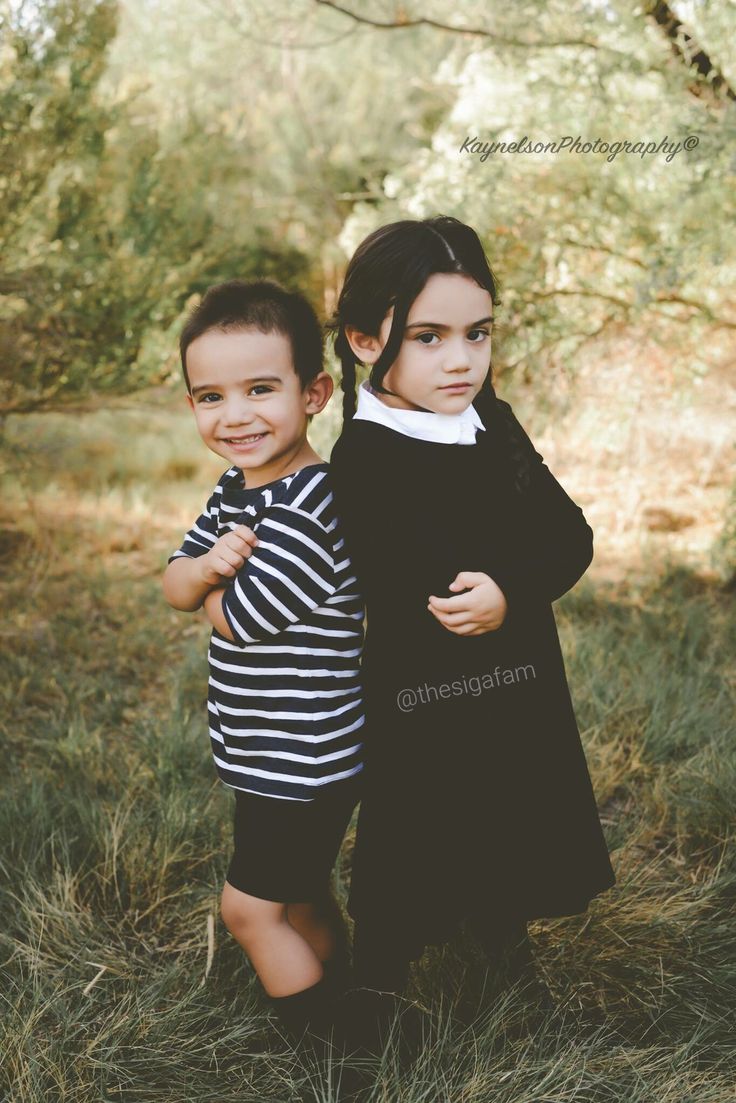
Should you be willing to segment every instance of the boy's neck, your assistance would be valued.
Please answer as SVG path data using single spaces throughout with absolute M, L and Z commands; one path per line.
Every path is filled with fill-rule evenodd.
M 310 442 L 306 439 L 293 451 L 277 457 L 265 464 L 259 466 L 249 467 L 237 464 L 243 474 L 245 486 L 249 488 L 255 488 L 266 485 L 279 479 L 295 473 L 303 467 L 324 462 L 311 446 Z

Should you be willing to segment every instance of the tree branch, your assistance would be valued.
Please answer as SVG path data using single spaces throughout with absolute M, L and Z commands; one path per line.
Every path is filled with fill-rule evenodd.
M 531 306 L 539 300 L 562 296 L 576 296 L 596 299 L 616 305 L 628 313 L 637 309 L 636 304 L 616 296 L 589 289 L 556 288 L 549 291 L 541 291 L 522 301 L 525 305 Z M 717 328 L 736 328 L 736 322 L 715 315 L 707 305 L 672 293 L 660 292 L 645 306 L 654 309 L 660 304 L 673 303 L 685 306 L 702 315 Z M 686 322 L 691 320 L 667 313 L 666 317 L 671 321 Z
M 599 243 L 591 243 L 581 242 L 568 237 L 560 240 L 560 245 L 566 245 L 591 251 L 601 252 L 607 254 L 644 269 L 650 267 L 639 259 Z
M 486 37 L 499 44 L 529 49 L 546 48 L 554 48 L 566 46 L 577 46 L 593 49 L 600 49 L 598 42 L 578 38 L 551 41 L 545 40 L 527 41 L 498 34 L 486 28 L 459 26 L 445 23 L 426 17 L 410 19 L 405 17 L 394 21 L 380 21 L 359 14 L 332 0 L 314 0 L 321 6 L 326 7 L 345 15 L 357 22 L 381 30 L 403 29 L 424 26 L 456 34 Z
M 732 100 L 736 100 L 736 94 L 722 73 L 699 44 L 693 32 L 687 28 L 664 0 L 651 1 L 646 14 L 661 30 L 668 40 L 671 50 L 675 57 L 689 68 L 695 68 L 715 97 L 722 93 Z M 691 87 L 694 94 L 700 95 L 703 86 L 699 83 Z

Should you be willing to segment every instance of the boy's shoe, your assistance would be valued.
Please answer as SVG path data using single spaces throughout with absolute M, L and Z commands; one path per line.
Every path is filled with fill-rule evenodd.
M 348 991 L 339 1002 L 336 1014 L 336 1042 L 345 1054 L 360 1058 L 380 1057 L 392 1040 L 397 1045 L 401 1061 L 412 1061 L 416 1056 L 422 1041 L 422 1016 L 418 1007 L 395 993 L 366 988 L 355 988 Z
M 320 981 L 306 989 L 290 995 L 279 997 L 268 996 L 269 1002 L 275 1011 L 289 1041 L 296 1047 L 308 1044 L 319 1051 L 329 1046 L 329 1035 L 331 1031 L 335 1001 L 330 983 L 323 977 Z
M 352 972 L 349 952 L 345 948 L 323 963 L 323 977 L 319 982 L 300 992 L 284 997 L 267 997 L 291 1040 L 298 1043 L 304 1038 L 305 1033 L 324 1040 L 332 1031 L 339 1002 L 352 983 Z

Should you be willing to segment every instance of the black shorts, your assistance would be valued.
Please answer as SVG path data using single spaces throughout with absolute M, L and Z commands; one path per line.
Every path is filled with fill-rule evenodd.
M 311 801 L 281 799 L 235 790 L 234 851 L 226 877 L 228 883 L 242 892 L 270 901 L 300 903 L 316 900 L 329 889 L 331 873 L 354 808 L 359 800 L 363 771 L 349 778 L 331 784 Z

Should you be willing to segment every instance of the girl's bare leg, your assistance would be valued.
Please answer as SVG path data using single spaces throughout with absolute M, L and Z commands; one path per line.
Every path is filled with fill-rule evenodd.
M 288 996 L 302 991 L 318 983 L 324 977 L 320 958 L 308 941 L 292 926 L 287 917 L 287 904 L 265 900 L 243 893 L 225 881 L 221 903 L 221 913 L 227 928 L 246 953 L 268 995 L 274 997 Z

